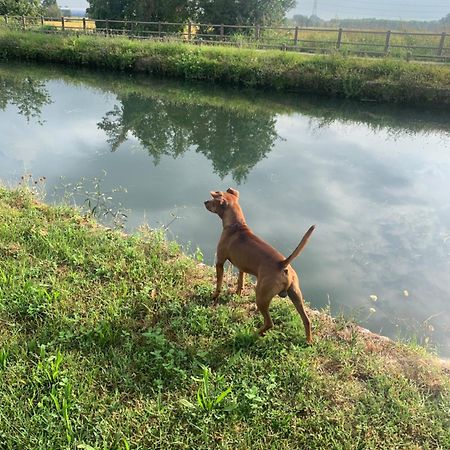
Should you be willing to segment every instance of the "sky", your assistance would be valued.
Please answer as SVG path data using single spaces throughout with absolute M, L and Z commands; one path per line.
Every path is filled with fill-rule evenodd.
M 435 20 L 443 17 L 450 13 L 450 0 L 430 0 L 429 4 L 423 1 L 411 0 L 317 0 L 317 15 L 323 19 L 340 18 L 357 18 L 370 17 L 409 20 Z M 297 0 L 297 6 L 287 14 L 290 18 L 295 14 L 300 14 L 308 16 L 312 14 L 315 0 Z M 59 0 L 58 4 L 62 7 L 81 9 L 87 8 L 88 4 L 86 0 Z
M 435 20 L 443 17 L 450 13 L 450 0 L 430 0 L 430 3 L 414 0 L 317 0 L 317 15 L 322 18 L 328 20 L 332 18 L 373 18 L 411 20 Z M 301 14 L 307 16 L 312 14 L 314 6 L 314 0 L 297 0 L 297 6 L 287 15 Z

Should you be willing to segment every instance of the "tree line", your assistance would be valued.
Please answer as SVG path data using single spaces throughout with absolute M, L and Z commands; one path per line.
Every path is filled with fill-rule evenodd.
M 280 23 L 284 18 L 287 12 L 295 6 L 296 0 L 88 0 L 90 5 L 87 11 L 89 17 L 97 19 L 135 20 L 153 22 L 159 21 L 174 22 L 182 22 L 188 19 L 198 22 L 217 24 L 226 24 L 230 25 L 237 24 L 247 25 L 254 24 L 269 24 Z
M 89 4 L 87 15 L 94 19 L 102 19 L 155 22 L 159 21 L 174 22 L 183 22 L 189 19 L 197 22 L 232 25 L 234 24 L 251 25 L 255 24 L 270 25 L 281 23 L 285 17 L 286 13 L 295 6 L 296 0 L 88 0 Z M 62 14 L 55 0 L 0 0 L 0 15 L 22 15 L 33 16 L 44 15 L 54 17 Z
M 370 18 L 356 19 L 338 19 L 324 20 L 317 16 L 294 15 L 293 19 L 286 19 L 286 13 L 295 6 L 297 0 L 88 0 L 89 4 L 87 14 L 90 18 L 102 20 L 102 19 L 157 22 L 183 22 L 189 19 L 196 22 L 215 24 L 238 25 L 252 25 L 256 24 L 268 26 L 283 23 L 289 26 L 343 28 L 363 29 L 417 31 L 450 31 L 450 13 L 439 20 L 429 21 L 408 21 Z M 0 15 L 14 15 L 60 17 L 61 11 L 56 0 L 0 0 Z

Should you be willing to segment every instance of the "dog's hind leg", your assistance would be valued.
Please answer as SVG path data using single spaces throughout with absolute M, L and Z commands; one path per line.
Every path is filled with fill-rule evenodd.
M 306 313 L 302 293 L 299 286 L 297 276 L 296 278 L 289 288 L 287 292 L 289 297 L 300 315 L 304 325 L 305 329 L 306 339 L 308 343 L 312 343 L 311 323 Z
M 273 297 L 277 294 L 281 287 L 275 286 L 270 283 L 258 282 L 256 288 L 256 302 L 258 309 L 262 314 L 264 319 L 264 323 L 262 327 L 257 332 L 263 337 L 264 333 L 273 327 L 273 322 L 270 315 L 269 310 L 270 303 Z
M 273 322 L 270 315 L 269 310 L 270 298 L 267 302 L 267 300 L 263 301 L 257 301 L 258 310 L 260 311 L 263 316 L 264 320 L 264 325 L 260 328 L 259 328 L 258 332 L 260 336 L 264 336 L 265 332 L 272 328 L 273 326 Z

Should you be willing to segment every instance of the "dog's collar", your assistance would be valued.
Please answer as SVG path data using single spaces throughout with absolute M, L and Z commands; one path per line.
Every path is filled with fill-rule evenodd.
M 228 230 L 232 231 L 244 228 L 248 228 L 247 224 L 244 222 L 245 223 L 236 222 L 223 227 L 223 230 Z

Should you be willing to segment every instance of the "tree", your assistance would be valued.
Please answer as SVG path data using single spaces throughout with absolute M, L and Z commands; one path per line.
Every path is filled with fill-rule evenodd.
M 288 10 L 292 9 L 296 5 L 296 0 L 197 0 L 197 13 L 200 21 L 213 24 L 228 24 L 233 25 L 237 24 L 248 25 L 256 24 L 265 25 L 273 25 L 281 22 Z
M 48 17 L 60 17 L 62 13 L 61 12 L 60 8 L 58 7 L 57 2 L 56 0 L 43 0 L 42 2 L 43 14 Z
M 0 0 L 0 15 L 9 15 L 13 16 L 15 15 L 34 16 L 39 16 L 42 12 L 42 8 L 39 0 Z
M 141 21 L 175 21 L 180 22 L 187 19 L 190 0 L 88 0 L 90 5 L 87 11 L 89 17 L 96 19 L 138 20 Z
M 90 17 L 96 19 L 105 19 L 182 22 L 188 18 L 208 23 L 221 24 L 268 24 L 280 23 L 288 10 L 295 6 L 296 0 L 88 0 L 90 5 L 87 12 Z
M 125 11 L 127 18 L 129 18 L 146 21 L 169 21 L 180 22 L 186 20 L 188 10 L 189 0 L 129 0 L 127 4 Z
M 439 21 L 442 25 L 450 25 L 450 13 L 448 14 Z

